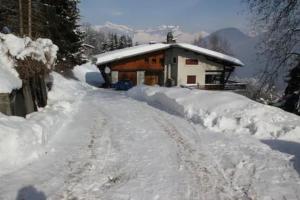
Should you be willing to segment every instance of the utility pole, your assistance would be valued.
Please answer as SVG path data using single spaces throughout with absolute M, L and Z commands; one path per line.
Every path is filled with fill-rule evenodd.
M 31 39 L 32 35 L 32 0 L 28 0 L 28 35 Z
M 19 26 L 20 30 L 19 28 L 20 34 L 20 36 L 23 36 L 24 34 L 23 19 L 23 13 L 22 0 L 19 0 Z

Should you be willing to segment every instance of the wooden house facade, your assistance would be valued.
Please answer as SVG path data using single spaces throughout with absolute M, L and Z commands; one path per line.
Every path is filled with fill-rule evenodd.
M 121 80 L 131 80 L 134 85 L 138 85 L 142 84 L 149 85 L 172 86 L 195 86 L 202 89 L 224 89 L 231 73 L 234 71 L 235 67 L 243 66 L 243 63 L 236 58 L 206 49 L 183 43 L 176 43 L 168 44 L 158 43 L 154 44 L 142 45 L 105 53 L 94 57 L 94 61 L 100 70 L 106 82 L 105 86 L 107 87 Z

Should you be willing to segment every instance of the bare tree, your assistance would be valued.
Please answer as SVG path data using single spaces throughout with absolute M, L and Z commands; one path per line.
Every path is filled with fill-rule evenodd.
M 300 13 L 300 0 L 263 0 L 265 1 L 257 0 L 245 0 L 248 4 L 250 9 L 254 17 L 254 23 L 256 31 L 264 33 L 264 36 L 259 46 L 260 55 L 267 58 L 267 62 L 265 67 L 262 72 L 260 77 L 262 86 L 267 85 L 273 87 L 279 76 L 286 72 L 299 61 L 299 51 Z

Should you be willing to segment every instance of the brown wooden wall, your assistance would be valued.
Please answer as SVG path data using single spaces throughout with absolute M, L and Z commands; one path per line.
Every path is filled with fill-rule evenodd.
M 143 55 L 121 60 L 113 63 L 111 64 L 110 65 L 112 71 L 163 71 L 164 69 L 164 51 L 158 51 L 160 52 L 156 52 L 148 54 Z

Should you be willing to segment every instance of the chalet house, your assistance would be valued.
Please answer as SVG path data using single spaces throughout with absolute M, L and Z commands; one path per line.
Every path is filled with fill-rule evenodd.
M 172 86 L 195 86 L 202 89 L 224 89 L 229 77 L 236 67 L 244 66 L 242 62 L 236 58 L 217 52 L 189 44 L 170 42 L 168 43 L 156 43 L 136 46 L 119 50 L 112 51 L 94 56 L 93 61 L 99 68 L 106 82 L 105 86 L 109 87 L 110 85 L 119 81 L 120 80 L 131 80 L 136 85 L 144 84 L 149 85 Z

